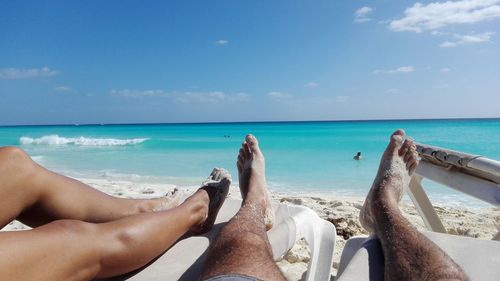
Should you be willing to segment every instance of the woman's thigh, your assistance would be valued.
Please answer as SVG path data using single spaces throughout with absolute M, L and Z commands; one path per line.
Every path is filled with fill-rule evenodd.
M 76 221 L 57 221 L 32 230 L 7 232 L 0 232 L 0 280 L 90 280 L 100 271 L 98 246 L 103 246 L 92 224 Z

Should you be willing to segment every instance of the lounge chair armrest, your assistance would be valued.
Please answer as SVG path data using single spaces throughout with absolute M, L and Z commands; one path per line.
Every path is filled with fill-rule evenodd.
M 305 280 L 310 281 L 326 281 L 331 279 L 331 269 L 333 260 L 336 232 L 334 225 L 327 221 L 322 219 L 313 211 L 307 207 L 299 206 L 289 206 L 281 205 L 277 211 L 278 216 L 282 213 L 287 213 L 287 219 L 282 220 L 281 222 L 268 232 L 268 236 L 273 249 L 273 255 L 275 259 L 279 258 L 292 248 L 295 242 L 302 238 L 306 240 L 311 251 L 311 255 Z

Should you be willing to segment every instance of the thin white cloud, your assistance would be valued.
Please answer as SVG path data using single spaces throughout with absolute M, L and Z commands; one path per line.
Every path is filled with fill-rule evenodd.
M 133 90 L 129 89 L 115 90 L 114 89 L 109 91 L 110 95 L 120 97 L 134 98 L 151 97 L 157 97 L 166 96 L 169 94 L 168 93 L 162 90 Z
M 441 82 L 436 84 L 432 87 L 434 88 L 437 89 L 446 89 L 450 88 L 450 85 L 446 83 Z
M 31 79 L 41 77 L 46 77 L 53 76 L 58 74 L 58 72 L 49 68 L 49 67 L 44 66 L 46 67 L 37 68 L 25 69 L 14 68 L 10 68 L 0 69 L 0 79 Z
M 176 101 L 182 103 L 217 103 L 223 101 L 226 97 L 225 93 L 221 92 L 210 92 L 206 93 L 202 92 L 186 92 L 182 93 L 176 93 Z
M 458 34 L 454 35 L 455 40 L 453 41 L 446 41 L 440 44 L 439 46 L 443 48 L 451 48 L 456 47 L 461 45 L 474 44 L 482 43 L 491 42 L 491 37 L 496 33 L 492 32 L 484 32 L 482 33 L 474 33 L 466 35 L 460 35 Z
M 438 30 L 434 30 L 429 33 L 432 35 L 437 36 L 441 36 L 448 35 L 448 33 L 447 32 L 443 32 Z
M 216 43 L 214 44 L 219 45 L 225 45 L 229 43 L 229 41 L 224 39 L 220 39 L 214 42 Z
M 355 11 L 354 16 L 354 22 L 358 23 L 362 23 L 370 21 L 372 19 L 368 16 L 373 13 L 374 9 L 370 7 L 366 6 L 362 7 Z
M 54 91 L 61 92 L 70 92 L 74 90 L 70 87 L 66 86 L 57 86 L 59 87 L 55 87 L 54 90 Z
M 320 85 L 316 82 L 309 82 L 304 85 L 307 87 L 314 88 L 319 86 Z
M 237 93 L 232 96 L 232 99 L 236 101 L 247 101 L 249 99 L 249 95 L 247 93 L 241 92 L 239 93 Z
M 392 89 L 387 89 L 385 92 L 385 93 L 390 94 L 397 94 L 401 93 L 401 90 L 396 88 L 390 88 Z
M 273 91 L 268 93 L 267 92 L 267 96 L 277 100 L 289 98 L 292 96 L 290 94 L 277 91 Z
M 248 100 L 248 94 L 244 93 L 228 94 L 223 92 L 217 91 L 212 92 L 191 92 L 173 93 L 177 102 L 184 103 L 212 103 L 233 102 L 243 102 Z
M 334 98 L 334 102 L 338 103 L 345 104 L 349 102 L 349 96 L 342 95 L 340 96 L 335 96 Z
M 472 24 L 500 18 L 500 0 L 461 0 L 457 1 L 435 2 L 424 5 L 420 3 L 416 3 L 411 7 L 407 8 L 404 13 L 404 17 L 400 19 L 391 21 L 389 26 L 392 31 L 411 31 L 419 33 L 425 31 L 431 31 L 453 25 L 462 24 Z
M 393 74 L 406 73 L 410 73 L 416 71 L 415 67 L 411 66 L 404 66 L 394 69 L 386 70 L 382 70 L 378 69 L 372 72 L 375 74 L 381 74 L 379 73 L 388 74 Z
M 238 102 L 247 101 L 249 97 L 248 94 L 240 92 L 233 94 L 228 94 L 220 91 L 204 92 L 179 92 L 175 91 L 169 92 L 162 90 L 137 90 L 123 89 L 121 90 L 110 90 L 109 94 L 113 96 L 125 98 L 151 98 L 156 97 L 165 98 L 169 98 L 174 101 L 180 103 L 210 103 L 233 102 Z
M 447 73 L 451 71 L 451 69 L 449 68 L 444 67 L 446 68 L 441 68 L 439 71 L 442 73 Z

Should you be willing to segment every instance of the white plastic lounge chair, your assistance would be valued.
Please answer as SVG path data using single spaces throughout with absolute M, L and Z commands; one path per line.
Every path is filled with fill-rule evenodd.
M 319 218 L 315 212 L 303 206 L 291 206 L 283 204 L 274 204 L 275 216 L 275 223 L 273 228 L 267 233 L 272 247 L 274 259 L 278 259 L 291 249 L 296 241 L 303 238 L 307 241 L 311 250 L 311 256 L 305 280 L 310 281 L 322 281 L 330 280 L 331 269 L 336 235 L 335 227 L 331 223 Z M 111 279 L 109 280 L 139 280 L 143 281 L 166 280 L 198 280 L 205 260 L 209 244 L 227 221 L 233 217 L 240 208 L 241 200 L 232 199 L 228 198 L 221 209 L 218 216 L 213 230 L 203 236 L 195 236 L 180 240 L 164 254 L 146 267 L 129 275 Z
M 449 255 L 464 271 L 472 281 L 476 280 L 487 281 L 498 281 L 500 274 L 500 242 L 497 241 L 485 240 L 426 231 L 422 233 L 435 243 Z M 384 280 L 384 259 L 378 239 L 374 237 L 353 237 L 347 241 L 342 254 L 337 275 L 337 281 L 367 281 Z
M 425 223 L 426 227 L 433 232 L 426 231 L 422 233 L 445 251 L 456 263 L 460 265 L 471 280 L 499 280 L 500 274 L 500 241 L 494 241 L 477 239 L 446 234 L 445 229 L 423 189 L 421 182 L 424 177 L 496 206 L 500 206 L 500 162 L 477 155 L 473 155 L 422 144 L 417 144 L 417 150 L 422 159 L 410 184 L 408 193 Z M 346 281 L 383 280 L 384 262 L 382 250 L 378 241 L 375 237 L 353 237 L 347 241 L 342 254 L 337 275 L 337 281 Z M 500 240 L 500 231 L 492 239 Z

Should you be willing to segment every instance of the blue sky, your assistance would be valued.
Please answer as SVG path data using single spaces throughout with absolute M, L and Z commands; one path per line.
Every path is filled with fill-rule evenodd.
M 500 0 L 421 2 L 396 0 L 364 1 L 233 1 L 0 1 L 0 125 L 29 124 L 255 121 L 436 118 L 500 117 Z

